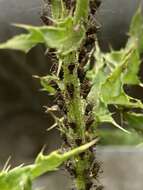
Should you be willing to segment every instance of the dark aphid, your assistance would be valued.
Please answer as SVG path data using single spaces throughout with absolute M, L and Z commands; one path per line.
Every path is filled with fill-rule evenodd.
M 77 71 L 78 77 L 81 83 L 83 82 L 85 77 L 86 73 L 84 70 L 84 68 L 80 67 L 78 67 Z
M 76 171 L 74 167 L 73 166 L 72 162 L 71 161 L 67 161 L 69 162 L 66 162 L 65 167 L 70 174 L 71 176 L 76 177 Z
M 90 190 L 92 188 L 93 182 L 92 183 L 91 181 L 87 183 L 86 186 L 86 190 Z
M 41 17 L 40 17 L 44 24 L 47 25 L 52 25 L 53 23 L 50 18 L 51 16 L 51 9 L 50 2 L 51 4 L 50 0 L 43 0 L 43 3 L 41 13 Z
M 85 48 L 84 49 L 84 45 L 80 50 L 78 60 L 79 63 L 82 63 L 82 61 L 86 55 L 87 52 Z
M 101 0 L 95 0 L 96 4 L 96 8 L 98 9 L 99 8 L 101 4 Z
M 64 126 L 68 128 L 69 126 L 67 116 L 64 116 L 64 122 L 63 120 Z
M 96 15 L 95 14 L 97 10 L 100 6 L 101 5 L 101 1 L 99 0 L 90 0 L 90 11 L 92 15 Z
M 93 116 L 91 115 L 87 118 L 86 123 L 86 129 L 88 130 L 90 126 L 94 123 L 95 120 Z
M 94 34 L 98 31 L 98 28 L 95 26 L 97 25 L 89 27 L 86 33 L 87 36 Z
M 58 65 L 59 64 L 55 63 L 51 66 L 50 71 L 51 73 L 56 75 L 58 71 Z M 59 73 L 59 77 L 62 81 L 63 80 L 64 74 L 63 69 L 62 67 Z M 52 62 L 53 62 L 53 61 L 52 60 Z M 55 60 L 55 62 L 56 62 L 56 61 Z
M 53 25 L 53 22 L 45 15 L 43 15 L 39 17 L 41 18 L 41 19 L 44 24 L 48 26 L 51 25 Z
M 57 91 L 56 96 L 55 94 L 54 104 L 57 104 L 59 108 L 63 113 L 67 113 L 67 110 L 63 96 L 60 91 Z
M 96 148 L 92 146 L 93 147 L 89 147 L 89 151 L 94 154 L 95 154 Z
M 75 68 L 75 65 L 76 64 L 72 63 L 68 66 L 69 74 L 73 74 L 73 72 Z
M 95 57 L 93 55 L 90 57 L 89 70 L 93 69 L 94 66 L 96 61 Z
M 87 153 L 83 152 L 79 154 L 80 159 L 83 160 L 85 156 L 85 154 Z
M 64 2 L 66 6 L 67 9 L 70 10 L 75 8 L 75 5 L 76 1 L 74 0 L 64 0 Z
M 90 82 L 86 79 L 85 78 L 82 84 L 81 82 L 81 97 L 82 95 L 85 100 L 90 91 L 91 87 L 91 86 Z
M 61 111 L 65 114 L 67 114 L 67 109 L 64 101 L 62 100 L 57 100 L 57 102 L 56 102 Z
M 101 166 L 100 168 L 100 163 L 96 162 L 95 162 L 91 170 L 91 174 L 93 178 L 98 178 L 100 173 L 102 173 Z
M 50 86 L 59 91 L 60 91 L 58 84 L 53 80 L 52 79 L 49 83 Z
M 72 122 L 70 122 L 69 125 L 73 130 L 75 130 L 77 126 L 76 127 L 76 123 Z
M 101 185 L 97 187 L 96 190 L 103 190 L 105 188 L 103 187 L 105 186 Z
M 61 137 L 63 140 L 65 144 L 65 145 L 69 147 L 70 145 L 68 141 L 67 136 L 64 134 L 62 134 Z
M 56 53 L 56 49 L 55 48 L 51 48 L 49 49 L 48 49 L 47 53 L 49 60 L 50 58 L 51 64 L 52 62 L 55 66 L 56 64 L 58 69 L 58 59 Z
M 53 53 L 56 57 L 55 51 L 56 53 L 56 49 L 55 48 L 51 48 L 47 51 L 52 54 Z
M 92 111 L 93 107 L 93 105 L 89 103 L 90 104 L 87 104 L 85 111 L 85 115 L 87 115 Z
M 75 142 L 77 146 L 83 145 L 82 144 L 82 139 L 78 138 L 74 140 L 76 141 Z
M 58 69 L 58 67 L 57 63 L 53 63 L 50 69 L 50 72 L 54 74 L 56 74 Z
M 73 98 L 74 94 L 74 85 L 71 83 L 70 83 L 66 85 L 66 87 L 68 94 L 70 98 Z
M 59 73 L 59 77 L 62 81 L 64 77 L 64 73 L 63 68 L 61 68 Z
M 94 35 L 90 35 L 86 40 L 84 46 L 85 47 L 87 52 L 89 53 L 93 48 L 95 45 L 95 36 Z

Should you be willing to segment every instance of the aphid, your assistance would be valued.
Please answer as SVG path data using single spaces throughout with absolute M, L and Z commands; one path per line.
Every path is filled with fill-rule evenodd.
M 80 159 L 82 159 L 83 160 L 85 156 L 86 153 L 84 152 L 79 154 Z
M 54 100 L 54 104 L 57 104 L 61 111 L 66 112 L 67 111 L 66 108 L 65 104 L 64 99 L 60 91 L 57 91 L 56 95 L 55 96 L 56 98 Z
M 52 79 L 49 83 L 50 86 L 59 91 L 60 91 L 60 89 L 57 83 L 53 80 Z
M 74 167 L 73 166 L 71 161 L 67 161 L 69 162 L 66 162 L 65 167 L 70 174 L 72 176 L 76 177 L 76 171 Z
M 96 26 L 93 26 L 89 27 L 86 33 L 87 35 L 88 36 L 96 33 L 98 28 Z
M 70 122 L 69 125 L 73 130 L 75 130 L 77 126 L 76 127 L 76 123 L 72 122 Z
M 86 129 L 88 130 L 90 126 L 94 123 L 95 120 L 93 116 L 91 115 L 87 117 L 86 124 Z
M 100 7 L 101 3 L 101 1 L 99 0 L 90 0 L 90 10 L 92 15 L 94 15 L 99 7 Z
M 95 57 L 92 55 L 91 54 L 89 65 L 89 70 L 93 69 L 94 66 L 96 61 Z
M 75 8 L 75 0 L 64 0 L 64 2 L 66 6 L 67 9 L 70 10 Z
M 82 95 L 85 100 L 90 91 L 91 87 L 91 86 L 90 82 L 86 79 L 85 78 L 82 84 L 81 82 L 81 97 Z
M 67 136 L 64 134 L 61 135 L 61 136 L 65 144 L 65 145 L 69 147 L 70 145 L 68 141 Z
M 50 3 L 52 3 L 48 0 L 42 0 L 44 1 L 42 6 L 41 17 L 40 17 L 44 24 L 47 25 L 52 25 L 53 23 L 50 18 L 51 16 L 51 10 Z
M 94 35 L 90 35 L 90 37 L 89 35 L 85 42 L 84 46 L 86 49 L 87 53 L 88 53 L 92 50 L 95 45 L 95 39 Z
M 58 66 L 57 63 L 55 63 L 51 66 L 50 71 L 51 73 L 57 75 L 58 70 Z M 62 81 L 64 76 L 63 69 L 64 68 L 61 68 L 59 73 L 59 77 Z M 53 61 L 51 62 L 57 62 L 55 61 L 51 60 Z
M 50 69 L 50 72 L 54 74 L 56 74 L 58 67 L 59 66 L 55 63 L 53 63 Z
M 94 179 L 95 178 L 99 177 L 99 173 L 102 173 L 102 171 L 99 163 L 97 162 L 96 161 L 93 165 L 92 169 L 91 170 L 91 175 Z
M 44 24 L 50 26 L 48 25 L 53 25 L 53 23 L 51 19 L 50 19 L 45 15 L 41 15 L 40 17 Z
M 87 115 L 92 111 L 93 107 L 93 105 L 89 103 L 90 104 L 87 104 L 85 111 L 85 115 Z
M 82 143 L 82 139 L 78 138 L 74 140 L 76 141 L 75 142 L 77 146 L 80 146 Z
M 68 66 L 69 74 L 73 74 L 73 72 L 75 68 L 75 65 L 76 64 L 72 63 Z
M 101 185 L 97 187 L 96 190 L 103 190 L 105 188 L 103 187 L 105 186 Z
M 93 182 L 90 182 L 86 184 L 86 190 L 90 190 L 92 188 Z
M 66 85 L 66 87 L 68 94 L 70 98 L 73 98 L 74 94 L 74 85 L 71 83 L 70 83 Z
M 82 61 L 86 55 L 86 53 L 87 53 L 85 48 L 84 47 L 83 45 L 82 48 L 80 50 L 78 60 L 79 63 L 82 63 Z
M 78 77 L 81 83 L 83 82 L 85 77 L 86 73 L 82 67 L 78 67 L 77 72 Z

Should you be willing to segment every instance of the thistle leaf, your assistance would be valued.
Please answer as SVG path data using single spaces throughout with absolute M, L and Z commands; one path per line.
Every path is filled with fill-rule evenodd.
M 130 37 L 127 44 L 131 43 L 132 39 L 135 40 L 137 40 L 138 47 L 139 53 L 142 53 L 143 51 L 143 18 L 141 8 L 140 6 L 137 11 L 132 20 L 130 27 L 129 33 Z
M 100 144 L 105 146 L 110 145 L 138 145 L 143 142 L 143 137 L 135 131 L 132 130 L 130 134 L 126 133 L 121 132 L 123 131 L 117 130 L 112 130 L 104 129 L 102 130 L 97 130 L 97 132 L 101 138 L 100 143 Z
M 143 114 L 132 113 L 128 112 L 129 113 L 124 113 L 124 118 L 126 121 L 129 128 L 132 128 L 138 131 L 139 132 L 143 133 Z
M 124 75 L 122 71 L 122 67 L 118 67 L 107 79 L 105 83 L 102 86 L 101 90 L 101 94 L 103 102 L 107 105 L 108 104 L 114 104 L 123 106 L 133 108 L 143 108 L 143 105 L 140 100 L 138 100 L 134 98 L 130 97 L 127 95 L 125 93 L 123 89 L 123 79 Z
M 20 166 L 10 170 L 10 171 L 5 170 L 0 172 L 0 189 L 3 190 L 32 190 L 32 181 L 36 178 L 45 173 L 51 171 L 53 171 L 59 167 L 63 162 L 72 157 L 77 155 L 82 152 L 83 152 L 90 147 L 94 145 L 97 141 L 98 140 L 94 140 L 86 144 L 72 150 L 63 154 L 60 154 L 59 151 L 55 151 L 50 154 L 51 155 L 45 156 L 42 153 L 42 152 L 39 154 L 34 164 L 27 166 Z
M 43 43 L 45 44 L 47 48 L 55 48 L 57 49 L 59 53 L 66 54 L 74 50 L 78 49 L 78 48 L 81 43 L 83 39 L 85 34 L 85 30 L 83 26 L 82 25 L 77 28 L 76 30 L 73 24 L 73 20 L 72 17 L 69 17 L 67 18 L 61 22 L 60 22 L 55 26 L 43 26 L 39 27 L 27 25 L 19 24 L 15 24 L 16 26 L 24 29 L 28 31 L 28 34 L 20 35 L 13 38 L 4 43 L 0 44 L 0 49 L 14 49 L 23 51 L 27 53 L 31 48 L 35 46 L 39 43 Z
M 30 34 L 23 34 L 18 36 L 17 36 L 11 39 L 4 43 L 0 44 L 0 49 L 7 49 L 20 50 L 26 53 L 38 43 L 34 41 L 34 37 Z
M 121 127 L 116 123 L 112 117 L 112 115 L 108 109 L 108 105 L 112 104 L 116 105 L 117 109 L 122 107 L 126 107 L 130 109 L 135 108 L 143 108 L 143 105 L 141 101 L 130 96 L 125 93 L 124 89 L 124 85 L 138 85 L 142 86 L 140 79 L 138 75 L 141 63 L 140 58 L 140 53 L 142 52 L 141 47 L 140 41 L 143 35 L 143 20 L 140 9 L 134 17 L 130 29 L 130 35 L 129 39 L 125 48 L 118 51 L 111 50 L 109 53 L 102 53 L 97 43 L 96 50 L 94 55 L 96 62 L 94 68 L 88 72 L 87 77 L 92 81 L 92 87 L 88 96 L 88 101 L 94 104 L 95 115 L 96 119 L 99 123 L 107 122 L 111 123 L 119 128 Z M 120 129 L 125 130 L 123 128 Z
M 123 131 L 127 133 L 128 133 L 130 132 L 122 127 L 117 123 L 116 122 L 112 116 L 112 115 L 109 111 L 105 104 L 101 102 L 100 103 L 98 106 L 98 108 L 94 109 L 94 113 L 96 120 L 97 123 L 109 123 Z

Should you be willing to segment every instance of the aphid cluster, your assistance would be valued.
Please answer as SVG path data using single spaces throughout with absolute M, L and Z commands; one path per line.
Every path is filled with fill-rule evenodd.
M 95 59 L 93 55 L 95 48 L 96 35 L 98 28 L 95 18 L 96 11 L 100 4 L 99 0 L 90 0 L 90 11 L 87 23 L 84 24 L 86 29 L 86 35 L 85 39 L 82 43 L 81 46 L 77 52 L 77 63 L 72 62 L 67 66 L 67 70 L 68 74 L 71 78 L 75 75 L 79 80 L 80 96 L 87 104 L 83 116 L 85 131 L 85 142 L 89 142 L 89 141 L 93 140 L 93 135 L 92 126 L 95 122 L 92 111 L 93 111 L 93 105 L 89 104 L 86 100 L 91 88 L 91 85 L 89 81 L 86 77 L 86 73 L 85 66 L 90 65 L 87 67 L 92 68 L 95 63 Z M 51 81 L 51 86 L 57 90 L 54 101 L 54 104 L 58 105 L 59 109 L 62 114 L 64 119 L 63 122 L 63 127 L 61 136 L 64 142 L 62 146 L 64 150 L 68 150 L 69 147 L 75 147 L 79 146 L 83 144 L 83 139 L 77 135 L 78 128 L 77 123 L 73 120 L 68 120 L 69 107 L 68 106 L 69 102 L 72 102 L 76 97 L 76 87 L 72 81 L 67 81 L 64 85 L 64 90 L 59 89 L 57 84 Z M 85 153 L 79 154 L 79 159 L 84 161 L 86 158 L 88 164 L 84 170 L 83 173 L 86 184 L 86 190 L 96 189 L 97 190 L 102 190 L 102 186 L 99 184 L 98 186 L 98 177 L 101 171 L 100 169 L 100 165 L 95 159 L 95 151 L 92 147 Z M 53 64 L 51 68 L 52 75 L 57 75 L 58 71 L 58 61 L 56 54 L 56 50 L 50 49 L 48 52 Z M 75 163 L 71 160 L 66 162 L 65 166 L 68 171 L 73 178 L 76 178 L 77 176 Z M 50 19 L 50 0 L 45 0 L 47 4 L 49 13 L 45 11 L 41 17 L 43 21 L 46 25 L 51 25 L 53 24 Z M 65 6 L 68 10 L 71 15 L 74 13 L 76 0 L 63 0 Z M 64 74 L 63 69 L 61 66 L 60 71 L 58 76 L 61 81 L 64 81 Z
M 73 13 L 75 9 L 76 1 L 77 0 L 63 0 L 67 9 Z
M 100 1 L 98 0 L 90 0 L 90 12 L 89 16 L 88 21 L 85 25 L 87 29 L 86 36 L 85 40 L 83 41 L 82 45 L 79 50 L 78 63 L 79 61 L 78 76 L 81 83 L 81 94 L 85 100 L 89 92 L 91 87 L 90 83 L 86 78 L 86 72 L 84 68 L 86 64 L 87 66 L 87 63 L 90 70 L 94 65 L 95 63 L 95 57 L 94 59 L 93 53 L 95 49 L 96 34 L 99 27 L 95 19 L 95 15 L 97 10 L 100 5 Z
M 40 17 L 43 23 L 43 24 L 48 25 L 53 25 L 53 21 L 51 19 L 51 13 L 50 0 L 43 0 L 43 4 L 42 8 L 41 15 Z

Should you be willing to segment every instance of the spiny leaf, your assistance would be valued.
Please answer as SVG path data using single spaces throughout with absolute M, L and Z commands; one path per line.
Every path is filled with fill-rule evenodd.
M 53 79 L 52 79 L 48 76 L 44 77 L 40 77 L 41 86 L 44 88 L 41 90 L 46 91 L 51 95 L 55 95 L 56 91 L 57 90 L 53 87 L 52 86 L 51 84 L 50 84 Z
M 130 37 L 127 44 L 128 44 L 133 40 L 137 40 L 138 47 L 139 53 L 142 53 L 143 51 L 143 18 L 141 8 L 140 6 L 133 18 L 131 23 L 129 33 Z
M 122 67 L 118 67 L 107 79 L 105 83 L 102 85 L 101 92 L 102 99 L 105 104 L 114 104 L 121 105 L 127 107 L 131 107 L 135 108 L 140 107 L 138 108 L 143 108 L 142 102 L 138 100 L 130 97 L 127 95 L 125 93 L 123 89 L 123 76 L 124 76 L 122 71 Z
M 129 131 L 128 131 L 122 127 L 118 124 L 116 122 L 113 118 L 111 113 L 109 111 L 106 105 L 102 102 L 100 102 L 98 106 L 99 107 L 95 107 L 94 112 L 94 113 L 96 120 L 97 123 L 109 123 L 113 125 L 118 128 L 127 133 L 129 133 Z
M 37 41 L 34 41 L 34 36 L 30 34 L 26 35 L 28 34 L 24 34 L 17 36 L 11 39 L 4 43 L 0 44 L 0 49 L 9 49 L 20 50 L 26 53 L 37 44 Z
M 143 133 L 143 114 L 139 114 L 130 112 L 126 113 L 124 113 L 124 118 L 127 123 L 129 128 L 133 128 L 139 132 Z
M 101 137 L 100 144 L 105 146 L 108 145 L 113 145 L 111 146 L 116 145 L 138 145 L 143 142 L 143 137 L 137 133 L 138 132 L 132 130 L 131 133 L 127 134 L 128 133 L 123 133 L 123 132 L 119 130 L 101 129 L 103 130 L 98 129 L 97 132 L 98 136 L 100 136 Z
M 63 84 L 60 80 L 56 75 L 46 75 L 48 76 L 38 77 L 40 79 L 41 85 L 43 88 L 43 89 L 41 90 L 46 91 L 51 95 L 55 95 L 56 91 L 56 88 L 55 90 L 54 86 L 60 88 L 62 90 L 64 90 L 64 88 Z M 37 76 L 36 77 L 37 79 Z
M 108 122 L 120 128 L 120 126 L 116 123 L 112 117 L 112 115 L 108 109 L 108 104 L 114 104 L 118 107 L 139 108 L 143 108 L 143 105 L 141 101 L 131 97 L 126 94 L 124 90 L 124 84 L 131 85 L 141 85 L 140 79 L 139 79 L 138 75 L 141 62 L 138 47 L 138 43 L 139 37 L 137 31 L 134 31 L 134 36 L 136 33 L 136 38 L 131 35 L 125 48 L 118 51 L 111 50 L 109 53 L 102 53 L 97 43 L 96 48 L 95 56 L 96 62 L 94 67 L 90 72 L 89 70 L 87 76 L 92 82 L 92 87 L 90 92 L 88 96 L 88 101 L 94 104 L 95 115 L 96 119 L 99 123 Z M 142 25 L 138 24 L 143 35 L 142 27 L 143 22 Z
M 57 25 L 55 26 L 46 26 L 36 27 L 28 25 L 16 24 L 17 27 L 25 28 L 28 32 L 28 34 L 17 36 L 9 40 L 5 43 L 0 44 L 0 49 L 4 49 L 4 48 L 20 50 L 26 52 L 27 52 L 33 47 L 39 43 L 43 43 L 45 44 L 47 48 L 56 48 L 59 53 L 66 54 L 72 51 L 77 49 L 81 43 L 83 39 L 85 34 L 85 30 L 83 26 L 81 25 L 77 28 L 74 26 L 72 16 L 67 18 L 61 22 L 57 23 Z
M 92 87 L 89 93 L 88 97 L 88 101 L 94 103 L 95 105 L 99 101 L 101 88 L 102 84 L 106 81 L 107 75 L 108 77 L 109 71 L 107 69 L 105 60 L 104 55 L 101 51 L 99 46 L 97 42 L 96 44 L 96 50 L 94 54 L 96 61 L 96 63 L 93 69 L 88 71 L 87 74 L 87 78 L 91 80 L 92 86 Z
M 97 141 L 98 140 L 93 140 L 93 141 L 81 146 L 63 154 L 60 154 L 59 151 L 55 151 L 50 154 L 51 155 L 45 156 L 41 153 L 38 156 L 34 164 L 26 166 L 20 166 L 13 169 L 9 171 L 5 170 L 1 171 L 0 174 L 0 189 L 3 190 L 31 190 L 32 188 L 32 181 L 36 178 L 45 173 L 50 171 L 54 171 L 56 169 L 65 161 L 73 156 L 75 156 L 82 152 L 83 152 L 90 147 L 94 145 Z

